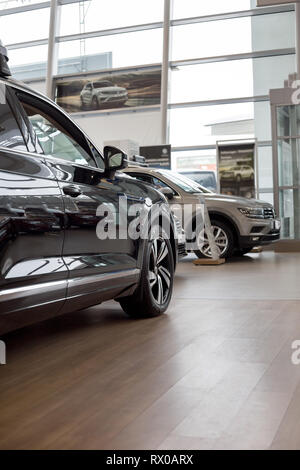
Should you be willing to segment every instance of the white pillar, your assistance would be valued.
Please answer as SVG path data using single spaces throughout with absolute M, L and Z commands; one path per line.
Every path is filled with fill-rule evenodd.
M 295 5 L 296 28 L 296 68 L 298 76 L 299 79 L 300 75 L 300 4 L 298 1 Z
M 169 66 L 170 44 L 170 31 L 171 9 L 171 4 L 172 0 L 164 0 L 164 11 L 163 34 L 163 51 L 162 66 L 161 89 L 161 145 L 168 144 L 168 102 L 169 80 Z
M 46 94 L 49 98 L 53 98 L 53 76 L 57 74 L 58 54 L 58 45 L 56 41 L 56 38 L 59 33 L 60 12 L 60 8 L 58 4 L 58 0 L 51 0 L 50 9 L 50 18 L 49 29 L 48 48 L 47 70 L 46 81 Z

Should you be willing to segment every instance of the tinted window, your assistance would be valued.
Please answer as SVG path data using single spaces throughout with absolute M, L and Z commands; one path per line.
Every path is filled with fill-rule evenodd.
M 0 89 L 0 146 L 12 149 L 27 151 L 27 148 L 24 141 L 17 123 L 12 112 L 10 107 L 6 100 L 6 93 L 1 93 Z M 0 84 L 0 87 L 4 86 Z
M 114 86 L 112 83 L 108 82 L 95 82 L 94 84 L 94 88 L 102 88 Z
M 149 184 L 153 184 L 153 181 L 151 177 L 152 176 L 140 174 L 136 173 L 132 172 L 134 173 L 126 173 L 128 174 L 132 177 L 144 182 L 148 183 Z
M 91 155 L 70 135 L 68 131 L 47 112 L 43 109 L 40 109 L 33 105 L 25 102 L 19 97 L 23 107 L 36 134 L 39 143 L 42 149 L 44 154 L 69 161 L 70 162 L 82 165 L 96 166 L 95 162 Z M 51 106 L 47 105 L 47 103 L 43 103 L 43 108 L 47 107 L 51 113 Z

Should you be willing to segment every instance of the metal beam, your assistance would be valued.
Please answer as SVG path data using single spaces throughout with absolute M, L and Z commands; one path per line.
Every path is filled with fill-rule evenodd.
M 291 55 L 295 54 L 296 50 L 295 48 L 286 48 L 282 49 L 267 50 L 254 52 L 235 54 L 228 55 L 197 58 L 186 59 L 182 60 L 171 61 L 170 64 L 171 68 L 209 63 L 221 62 L 237 60 L 250 59 L 255 59 L 269 57 L 287 55 Z
M 46 94 L 49 98 L 53 98 L 53 77 L 57 74 L 58 58 L 58 46 L 56 42 L 56 37 L 58 33 L 59 29 L 60 15 L 60 8 L 58 5 L 58 0 L 51 0 L 50 14 L 49 31 L 48 54 L 47 64 L 46 85 Z
M 269 101 L 269 95 L 263 95 L 259 96 L 245 97 L 226 99 L 211 100 L 201 101 L 186 102 L 176 103 L 171 103 L 168 105 L 169 109 L 175 109 L 186 108 L 197 107 L 214 106 L 219 105 L 238 104 L 242 103 L 261 102 Z
M 169 66 L 170 44 L 170 31 L 171 9 L 171 0 L 164 0 L 164 11 L 163 34 L 163 50 L 162 65 L 161 88 L 161 144 L 163 145 L 168 143 L 168 104 L 169 82 Z
M 155 23 L 151 23 L 139 25 L 135 25 L 124 27 L 107 29 L 105 30 L 98 30 L 94 31 L 86 32 L 82 34 L 78 33 L 64 36 L 59 36 L 57 39 L 58 42 L 65 42 L 83 39 L 87 39 L 91 38 L 121 34 L 135 32 L 163 28 L 163 22 L 157 22 Z
M 190 24 L 224 20 L 248 17 L 253 17 L 257 16 L 275 14 L 280 13 L 291 12 L 295 10 L 294 4 L 289 4 L 291 5 L 286 5 L 271 7 L 256 9 L 247 10 L 210 15 L 194 17 L 177 19 L 171 21 L 171 26 L 178 26 Z
M 300 4 L 298 3 L 296 3 L 295 15 L 296 19 L 296 68 L 298 75 L 299 78 L 300 76 Z
M 14 14 L 31 11 L 48 8 L 50 8 L 51 2 L 52 1 L 46 1 L 48 2 L 43 2 L 25 5 L 21 5 L 21 6 L 3 9 L 0 10 L 0 16 L 5 16 L 9 15 Z M 83 0 L 59 0 L 58 3 L 60 5 L 65 5 L 74 3 L 78 3 Z

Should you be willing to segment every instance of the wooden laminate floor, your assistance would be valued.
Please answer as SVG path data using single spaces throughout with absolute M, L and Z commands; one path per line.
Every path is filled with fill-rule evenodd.
M 270 252 L 236 260 L 221 266 L 194 267 L 190 257 L 178 266 L 174 296 L 168 314 L 156 319 L 135 321 L 127 319 L 115 301 L 77 313 L 64 316 L 6 335 L 7 366 L 0 366 L 0 449 L 265 449 L 300 448 L 300 366 L 293 365 L 291 343 L 300 337 L 300 254 L 274 254 Z

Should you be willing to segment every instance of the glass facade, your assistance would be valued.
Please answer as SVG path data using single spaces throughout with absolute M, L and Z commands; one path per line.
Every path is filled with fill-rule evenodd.
M 268 95 L 270 89 L 282 87 L 285 79 L 295 71 L 295 25 L 293 5 L 256 9 L 256 0 L 212 0 L 208 1 L 190 0 L 173 0 L 172 4 L 169 88 L 169 114 L 168 119 L 169 141 L 173 147 L 172 160 L 174 167 L 216 168 L 216 143 L 220 140 L 237 140 L 255 138 L 257 143 L 259 195 L 265 198 L 273 198 L 270 104 Z M 77 73 L 96 70 L 158 66 L 162 63 L 164 0 L 112 0 L 108 2 L 101 0 L 61 0 L 59 4 L 60 18 L 56 41 L 58 74 Z M 50 13 L 49 4 L 44 0 L 0 0 L 0 28 L 2 41 L 8 46 L 11 66 L 17 78 L 27 80 L 44 79 L 46 75 L 47 43 Z M 291 117 L 283 110 L 277 121 L 284 131 L 291 125 Z M 280 151 L 283 156 L 288 154 L 289 141 L 282 141 Z M 159 144 L 160 135 L 155 140 L 149 144 Z M 119 138 L 116 128 L 115 141 Z M 131 114 L 128 109 L 128 123 Z

